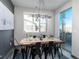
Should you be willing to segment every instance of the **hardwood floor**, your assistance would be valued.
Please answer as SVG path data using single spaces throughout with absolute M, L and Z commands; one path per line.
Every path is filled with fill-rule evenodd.
M 18 54 L 17 55 L 15 59 L 22 59 L 22 57 L 20 53 Z M 70 59 L 65 56 L 61 56 L 61 59 Z M 47 58 L 48 59 L 52 59 L 52 57 L 48 55 Z M 35 58 L 35 59 L 39 59 L 38 54 Z M 42 56 L 42 59 L 44 59 L 44 53 Z M 57 55 L 55 58 L 55 59 L 59 59 Z M 9 59 L 11 59 L 10 57 Z M 26 59 L 26 58 L 25 57 L 25 59 Z M 29 59 L 29 58 L 28 57 L 28 59 Z
M 71 56 L 71 54 L 63 50 L 63 56 L 61 56 L 61 59 L 73 59 Z M 19 53 L 17 54 L 15 59 L 22 59 L 22 57 L 21 53 Z M 12 59 L 13 53 L 9 55 L 7 59 Z M 47 59 L 52 59 L 52 56 L 49 56 L 48 54 Z M 38 54 L 35 58 L 35 59 L 39 59 Z M 42 56 L 42 59 L 46 59 L 44 57 L 44 53 Z M 59 59 L 57 55 L 55 58 L 55 59 Z M 26 59 L 26 58 L 25 57 L 25 59 Z M 29 59 L 29 58 L 28 57 L 28 59 Z

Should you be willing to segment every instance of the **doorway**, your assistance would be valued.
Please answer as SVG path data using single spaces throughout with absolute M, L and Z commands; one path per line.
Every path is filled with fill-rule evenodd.
M 65 43 L 63 46 L 63 48 L 70 52 L 71 52 L 72 42 L 72 8 L 70 8 L 60 13 L 60 39 L 64 41 Z

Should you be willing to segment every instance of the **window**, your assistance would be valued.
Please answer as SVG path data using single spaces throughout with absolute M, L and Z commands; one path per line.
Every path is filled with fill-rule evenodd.
M 37 17 L 32 17 L 32 15 L 24 15 L 24 31 L 27 32 L 46 32 L 47 30 L 47 23 L 48 17 L 47 17 L 43 15 L 41 15 L 37 20 Z
M 69 51 L 71 52 L 72 40 L 72 8 L 69 8 L 60 13 L 60 39 L 64 40 L 65 44 L 63 45 L 63 49 L 64 48 Z
M 24 31 L 27 32 L 39 32 L 39 28 L 38 30 L 37 28 L 39 24 L 38 22 L 35 22 L 31 15 L 24 15 Z M 36 29 L 37 29 L 37 30 L 36 31 Z
M 46 25 L 47 21 L 47 17 L 46 19 L 43 15 L 43 17 L 41 17 L 40 22 L 40 31 L 42 32 L 46 31 L 46 27 L 47 23 Z
M 70 8 L 60 13 L 60 29 L 61 31 L 64 30 L 64 32 L 70 32 L 71 34 L 72 30 L 72 8 Z

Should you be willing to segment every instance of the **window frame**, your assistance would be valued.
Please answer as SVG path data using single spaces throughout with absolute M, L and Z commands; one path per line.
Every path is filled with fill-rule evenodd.
M 46 26 L 45 27 L 45 31 L 42 31 L 45 32 L 47 32 L 47 22 L 48 22 L 46 18 L 46 23 L 40 23 L 41 20 L 39 20 L 39 28 L 38 26 L 39 31 L 29 31 L 32 32 L 42 32 L 41 26 L 41 24 L 45 24 Z M 24 16 L 29 14 L 24 14 L 23 17 L 24 21 L 26 21 L 26 19 L 24 19 Z M 45 17 L 45 15 L 40 15 L 43 16 Z M 28 31 L 25 32 L 30 33 Z M 34 20 L 31 21 L 34 22 Z M 48 17 L 47 16 L 47 18 L 48 18 Z M 49 19 L 50 19 L 50 18 L 49 17 Z M 29 20 L 28 19 L 28 21 L 29 21 Z

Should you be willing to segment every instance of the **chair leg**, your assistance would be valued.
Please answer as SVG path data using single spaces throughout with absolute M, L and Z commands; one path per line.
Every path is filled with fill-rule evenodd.
M 29 53 L 30 51 L 29 58 L 30 59 L 31 59 L 32 53 L 32 49 L 30 49 Z
M 28 56 L 30 48 L 28 47 L 26 47 L 26 59 L 28 58 Z
M 32 54 L 32 59 L 35 59 L 35 54 Z
M 47 51 L 43 52 L 45 53 L 45 59 L 47 59 L 47 54 L 48 56 Z
M 45 59 L 47 59 L 47 54 L 45 54 Z
M 56 56 L 56 52 L 57 52 L 56 46 L 54 46 L 54 58 Z
M 51 46 L 49 46 L 49 55 L 52 55 L 52 59 L 54 59 L 53 50 L 52 51 L 53 47 Z
M 58 45 L 57 47 L 57 51 L 59 59 L 60 59 L 60 53 Z
M 41 55 L 42 57 L 42 52 L 40 50 L 39 52 L 39 58 L 42 59 L 42 58 Z
M 25 49 L 21 49 L 22 57 L 24 59 L 24 57 Z
M 30 52 L 29 59 L 31 59 L 32 54 Z
M 59 59 L 60 59 L 60 52 L 58 50 L 58 55 Z
M 17 49 L 14 50 L 13 59 L 15 59 L 16 56 L 19 50 Z
M 60 44 L 61 55 L 63 56 L 62 48 Z
M 26 46 L 26 53 L 25 51 L 26 57 L 26 59 L 27 59 L 27 55 L 28 51 L 27 53 L 28 50 Z
M 52 59 L 54 59 L 53 52 L 52 54 Z
M 54 57 L 52 49 L 51 48 L 52 59 L 54 59 Z

